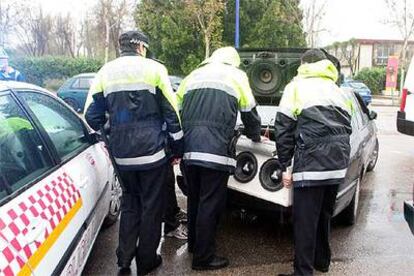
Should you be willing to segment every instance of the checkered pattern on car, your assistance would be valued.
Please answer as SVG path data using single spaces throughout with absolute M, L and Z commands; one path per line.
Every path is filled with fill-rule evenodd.
M 0 241 L 0 271 L 0 275 L 8 276 L 17 274 L 30 258 L 47 238 L 80 197 L 80 193 L 73 181 L 68 174 L 64 173 L 50 182 L 36 184 L 34 192 L 29 194 L 26 192 L 15 199 L 19 202 L 16 204 L 10 204 L 14 207 L 0 211 Z M 26 244 L 24 236 L 30 231 L 31 224 L 34 220 L 41 221 L 46 224 L 46 230 L 44 234 L 39 236 L 32 244 Z

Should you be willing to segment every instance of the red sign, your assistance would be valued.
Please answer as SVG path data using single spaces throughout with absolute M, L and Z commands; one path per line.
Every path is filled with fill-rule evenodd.
M 398 72 L 399 60 L 398 56 L 390 56 L 388 59 L 386 79 L 386 90 L 388 91 L 395 90 L 397 86 L 397 80 Z

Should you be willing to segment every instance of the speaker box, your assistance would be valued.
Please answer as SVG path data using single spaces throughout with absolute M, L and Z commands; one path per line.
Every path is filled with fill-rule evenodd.
M 256 143 L 242 135 L 239 139 L 237 145 L 236 169 L 234 175 L 228 179 L 228 188 L 238 193 L 286 207 L 290 206 L 292 202 L 292 190 L 284 188 L 282 184 L 282 172 L 280 162 L 274 157 L 275 147 L 274 141 L 263 141 L 260 143 Z
M 252 49 L 242 48 L 238 50 L 241 60 L 240 69 L 244 70 L 248 75 L 251 88 L 258 104 L 263 105 L 278 105 L 284 89 L 287 84 L 297 75 L 297 70 L 301 63 L 301 56 L 309 49 L 305 48 L 285 48 L 263 49 Z M 340 72 L 340 63 L 336 58 L 328 54 L 325 50 L 320 49 L 324 51 L 327 56 L 337 67 Z

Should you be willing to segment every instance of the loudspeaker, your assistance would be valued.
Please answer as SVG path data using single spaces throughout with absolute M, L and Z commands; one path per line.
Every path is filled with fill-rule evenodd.
M 282 93 L 285 87 L 293 78 L 296 74 L 297 70 L 300 65 L 300 58 L 307 49 L 239 49 L 239 53 L 241 60 L 240 68 L 245 71 L 249 78 L 250 85 L 257 102 L 262 105 L 266 104 L 275 105 L 279 103 Z
M 309 49 L 305 48 L 285 48 L 263 49 L 254 49 L 242 48 L 238 50 L 241 60 L 240 69 L 244 70 L 248 76 L 250 85 L 257 102 L 262 105 L 278 105 L 284 89 L 287 84 L 297 75 L 297 70 L 301 64 L 301 56 Z M 321 49 L 326 55 L 329 60 L 331 60 L 340 72 L 340 63 L 338 59 L 328 53 L 323 49 Z
M 283 188 L 282 177 L 282 172 L 283 174 L 281 163 L 276 159 L 271 158 L 262 164 L 259 175 L 260 182 L 263 188 L 269 191 L 273 192 L 278 191 Z
M 236 168 L 234 173 L 234 177 L 237 181 L 241 183 L 245 183 L 249 182 L 254 179 L 257 173 L 258 169 L 258 163 L 257 159 L 254 155 L 253 153 L 245 151 L 246 152 L 241 152 L 237 155 L 236 160 Z

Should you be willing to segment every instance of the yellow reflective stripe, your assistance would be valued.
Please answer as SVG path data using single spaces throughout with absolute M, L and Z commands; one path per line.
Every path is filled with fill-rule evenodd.
M 78 200 L 60 222 L 36 251 L 30 258 L 17 275 L 31 275 L 31 269 L 29 268 L 35 269 L 39 264 L 45 256 L 50 249 L 55 243 L 65 229 L 83 205 L 81 197 Z

